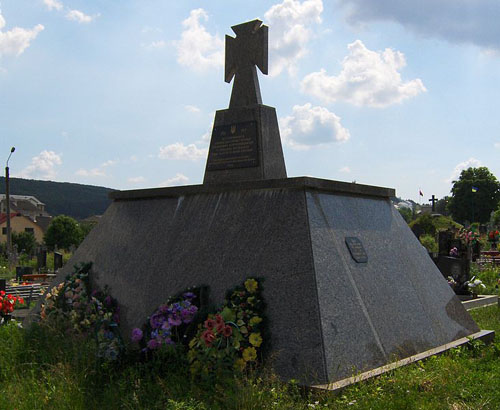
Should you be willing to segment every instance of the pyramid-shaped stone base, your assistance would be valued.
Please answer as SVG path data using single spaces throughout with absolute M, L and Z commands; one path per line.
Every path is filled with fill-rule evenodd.
M 275 371 L 284 378 L 294 378 L 309 384 L 328 383 L 428 350 L 479 331 L 476 325 L 390 201 L 395 190 L 312 178 L 292 178 L 218 185 L 205 185 L 118 192 L 112 193 L 113 203 L 58 277 L 61 281 L 77 261 L 92 261 L 97 286 L 109 285 L 122 308 L 122 328 L 126 339 L 133 327 L 140 326 L 156 307 L 172 295 L 194 285 L 209 285 L 214 303 L 221 303 L 227 290 L 250 276 L 264 277 L 264 293 L 270 325 L 272 351 L 271 358 Z M 349 250 L 345 238 L 354 238 L 354 249 Z

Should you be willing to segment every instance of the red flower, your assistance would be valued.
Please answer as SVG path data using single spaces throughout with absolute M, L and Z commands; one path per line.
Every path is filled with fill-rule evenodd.
M 215 315 L 215 320 L 217 325 L 222 324 L 224 324 L 224 320 L 220 314 L 216 314 L 218 315 Z
M 209 330 L 211 330 L 215 327 L 216 323 L 213 319 L 207 319 L 204 323 L 204 327 Z
M 212 332 L 211 330 L 207 330 L 202 333 L 201 337 L 205 343 L 206 346 L 211 346 L 211 343 L 215 340 L 215 336 Z
M 216 325 L 216 329 L 217 333 L 221 333 L 223 332 L 225 327 L 225 323 L 223 321 L 222 323 L 219 323 Z
M 227 338 L 231 336 L 232 334 L 232 329 L 230 325 L 226 325 L 223 330 L 222 332 L 223 336 Z
M 3 296 L 1 297 L 5 296 L 6 292 L 5 294 L 5 291 L 1 290 L 3 291 L 0 291 L 0 296 Z

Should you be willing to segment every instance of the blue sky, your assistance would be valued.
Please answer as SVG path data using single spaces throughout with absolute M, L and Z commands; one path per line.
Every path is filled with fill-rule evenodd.
M 19 177 L 81 183 L 126 189 L 202 183 L 208 144 L 215 111 L 228 107 L 231 86 L 223 81 L 224 35 L 235 35 L 229 27 L 259 17 L 269 28 L 269 76 L 259 75 L 263 102 L 277 108 L 288 176 L 306 175 L 396 188 L 398 196 L 419 201 L 418 190 L 424 191 L 424 201 L 434 193 L 438 198 L 449 194 L 452 180 L 467 166 L 486 166 L 500 178 L 500 116 L 498 112 L 500 86 L 500 3 L 496 0 L 421 0 L 417 1 L 369 0 L 196 1 L 124 0 L 0 0 L 0 147 L 6 160 L 11 146 L 17 146 L 10 162 L 11 175 Z

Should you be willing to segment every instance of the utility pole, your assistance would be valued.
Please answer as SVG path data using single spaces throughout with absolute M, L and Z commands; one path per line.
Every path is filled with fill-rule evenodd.
M 12 252 L 11 230 L 10 209 L 9 181 L 9 168 L 8 163 L 12 154 L 15 150 L 15 147 L 12 147 L 6 163 L 5 171 L 6 197 L 6 220 L 7 224 L 6 228 L 7 232 L 7 250 L 9 259 Z

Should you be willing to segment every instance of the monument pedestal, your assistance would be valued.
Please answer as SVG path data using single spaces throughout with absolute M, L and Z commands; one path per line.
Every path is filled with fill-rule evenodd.
M 259 104 L 247 106 L 216 111 L 216 113 L 204 180 L 204 184 L 211 184 L 238 181 L 287 178 L 276 112 L 275 108 Z
M 122 314 L 121 327 L 125 338 L 170 296 L 194 285 L 208 285 L 213 303 L 219 304 L 223 301 L 226 290 L 253 276 L 262 278 L 271 338 L 270 364 L 283 379 L 294 378 L 306 384 L 324 384 L 352 376 L 353 372 L 374 369 L 393 360 L 405 358 L 478 332 L 478 328 L 391 202 L 392 189 L 304 177 L 298 178 L 112 192 L 113 203 L 59 274 L 55 284 L 62 280 L 76 262 L 93 261 L 93 284 L 103 289 L 106 284 L 120 304 Z

